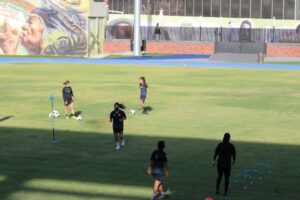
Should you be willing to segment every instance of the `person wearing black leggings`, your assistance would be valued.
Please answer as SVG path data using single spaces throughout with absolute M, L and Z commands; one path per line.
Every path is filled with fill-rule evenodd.
M 213 159 L 213 166 L 215 166 L 215 162 L 217 158 L 217 165 L 218 175 L 216 187 L 216 194 L 220 194 L 219 187 L 223 176 L 224 174 L 225 180 L 225 189 L 224 196 L 227 196 L 229 184 L 229 180 L 231 171 L 231 165 L 235 164 L 236 156 L 236 151 L 234 145 L 230 143 L 230 135 L 229 133 L 225 133 L 223 138 L 223 142 L 219 143 L 215 151 L 215 153 Z

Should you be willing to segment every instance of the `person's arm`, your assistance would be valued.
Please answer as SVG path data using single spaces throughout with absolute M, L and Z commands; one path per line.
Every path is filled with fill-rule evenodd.
M 164 172 L 166 176 L 169 176 L 169 171 L 168 164 L 166 161 L 164 164 Z
M 150 93 L 150 89 L 148 85 L 147 86 L 147 95 L 148 97 Z
M 235 164 L 236 156 L 236 150 L 234 145 L 232 145 L 232 157 L 233 159 L 232 164 L 234 165 Z
M 113 114 L 111 112 L 110 116 L 110 120 L 109 120 L 111 124 L 113 121 L 113 115 L 112 117 Z
M 220 143 L 215 150 L 215 152 L 213 158 L 213 166 L 215 166 L 216 159 L 219 154 L 220 150 Z
M 70 87 L 72 99 L 73 99 L 74 96 L 72 88 Z
M 170 176 L 169 175 L 168 160 L 166 154 L 164 154 L 163 159 L 164 173 L 166 176 Z
M 154 152 L 153 152 L 150 159 L 149 164 L 147 171 L 149 175 L 152 173 L 152 169 L 154 158 L 155 157 Z
M 63 87 L 62 92 L 63 100 L 65 101 L 66 98 L 64 89 Z

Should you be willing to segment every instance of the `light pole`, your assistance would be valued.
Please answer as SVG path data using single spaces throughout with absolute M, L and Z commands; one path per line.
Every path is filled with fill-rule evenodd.
M 140 31 L 140 27 L 141 11 L 141 7 L 140 0 L 135 0 L 135 6 L 134 13 L 135 11 L 134 18 L 134 55 L 136 56 L 140 56 L 141 54 L 141 49 L 140 38 L 141 40 Z

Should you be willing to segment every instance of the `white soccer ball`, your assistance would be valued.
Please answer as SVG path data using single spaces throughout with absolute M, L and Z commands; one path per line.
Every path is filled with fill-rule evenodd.
M 83 120 L 82 119 L 81 115 L 79 115 L 75 118 L 79 121 Z
M 49 116 L 48 114 L 49 118 L 54 118 L 53 112 L 51 112 L 50 114 L 49 112 Z
M 59 112 L 57 110 L 53 110 L 50 114 L 49 112 L 49 118 L 56 118 L 60 116 Z
M 130 114 L 134 115 L 136 112 L 135 110 L 131 109 L 130 112 Z
M 56 110 L 54 110 L 53 113 L 54 117 L 56 118 L 60 116 L 59 112 Z

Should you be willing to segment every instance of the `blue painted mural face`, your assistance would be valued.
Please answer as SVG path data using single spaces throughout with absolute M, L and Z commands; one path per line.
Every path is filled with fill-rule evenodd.
M 15 55 L 61 55 L 82 56 L 86 55 L 87 43 L 87 32 L 86 28 L 87 16 L 88 0 L 40 0 L 39 2 L 30 0 L 10 0 L 12 1 L 0 2 L 0 54 Z

